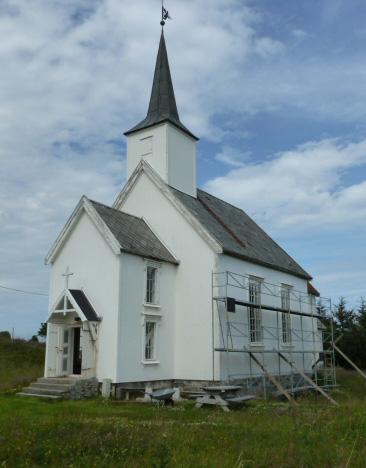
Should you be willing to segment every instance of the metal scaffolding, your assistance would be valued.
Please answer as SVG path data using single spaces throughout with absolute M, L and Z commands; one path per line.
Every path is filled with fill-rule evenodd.
M 246 385 L 248 390 L 253 390 L 254 384 L 259 390 L 259 382 L 264 395 L 275 390 L 292 402 L 295 394 L 308 389 L 314 389 L 333 403 L 337 403 L 325 392 L 336 385 L 335 358 L 333 323 L 331 319 L 331 300 L 324 298 L 317 298 L 312 294 L 297 290 L 290 285 L 269 283 L 253 276 L 226 271 L 212 274 L 213 377 L 215 374 L 215 355 L 220 352 L 220 379 L 232 383 L 240 383 Z

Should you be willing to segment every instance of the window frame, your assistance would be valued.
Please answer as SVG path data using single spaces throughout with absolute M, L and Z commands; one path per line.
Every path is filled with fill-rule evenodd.
M 143 365 L 153 365 L 160 364 L 160 361 L 158 359 L 158 338 L 159 334 L 158 330 L 160 321 L 158 317 L 150 316 L 146 316 L 143 321 L 142 328 L 142 361 L 141 361 Z M 154 331 L 153 340 L 152 353 L 150 357 L 146 357 L 147 337 L 147 324 L 153 324 Z
M 251 346 L 263 346 L 263 329 L 262 312 L 261 308 L 255 308 L 248 306 L 248 324 L 249 342 Z M 257 305 L 261 305 L 261 295 L 263 278 L 256 277 L 250 275 L 248 283 L 248 302 L 250 302 Z M 256 285 L 256 290 L 254 293 L 253 301 L 252 298 L 251 286 Z M 252 328 L 253 323 L 256 325 Z
M 147 320 L 145 321 L 144 330 L 145 341 L 144 346 L 144 361 L 156 361 L 156 328 L 157 326 L 156 321 Z
M 292 323 L 291 316 L 290 312 L 283 312 L 282 310 L 281 315 L 281 342 L 283 346 L 292 346 Z M 291 291 L 293 288 L 293 286 L 286 284 L 282 283 L 280 286 L 280 290 L 281 310 L 286 308 L 290 311 L 291 309 Z M 286 293 L 286 296 L 283 294 Z
M 149 307 L 153 307 L 160 308 L 160 282 L 161 264 L 155 262 L 147 261 L 145 266 L 144 285 L 144 293 L 143 302 L 144 306 Z M 155 270 L 154 281 L 154 291 L 153 289 L 154 296 L 151 302 L 148 301 L 148 273 L 150 268 L 152 268 Z

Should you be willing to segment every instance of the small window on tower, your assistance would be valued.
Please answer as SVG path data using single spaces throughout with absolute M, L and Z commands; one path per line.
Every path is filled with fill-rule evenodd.
M 153 137 L 151 136 L 149 137 L 147 137 L 140 140 L 141 155 L 142 157 L 147 156 L 152 154 Z

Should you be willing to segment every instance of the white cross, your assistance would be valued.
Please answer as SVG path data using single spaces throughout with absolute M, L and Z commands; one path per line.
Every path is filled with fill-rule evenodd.
M 69 277 L 73 275 L 74 274 L 70 272 L 69 266 L 67 266 L 65 273 L 64 273 L 61 275 L 65 277 L 65 290 L 68 290 L 69 288 Z

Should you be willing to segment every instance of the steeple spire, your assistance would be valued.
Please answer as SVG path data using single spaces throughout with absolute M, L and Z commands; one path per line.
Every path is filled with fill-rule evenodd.
M 179 116 L 176 103 L 173 85 L 171 77 L 167 51 L 164 37 L 164 33 L 162 30 L 156 63 L 153 83 L 148 112 L 146 118 L 137 125 L 124 134 L 127 135 L 163 122 L 169 122 L 196 140 L 198 140 L 181 122 Z

